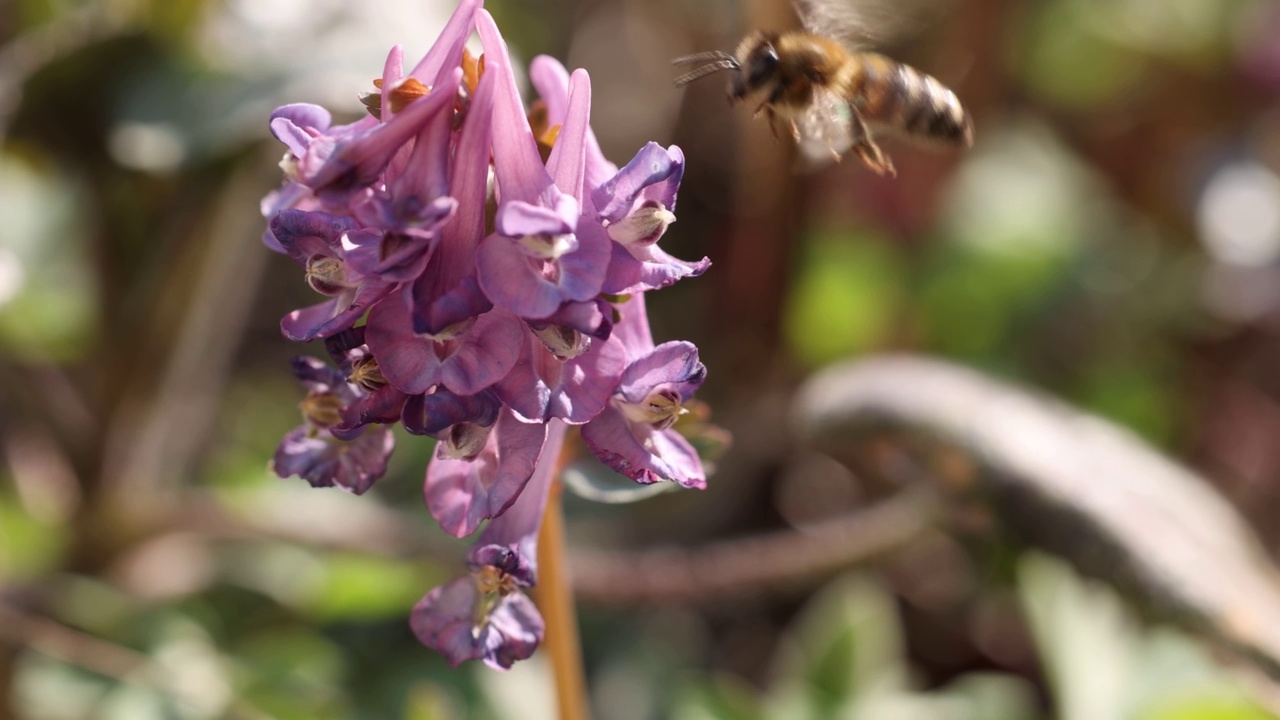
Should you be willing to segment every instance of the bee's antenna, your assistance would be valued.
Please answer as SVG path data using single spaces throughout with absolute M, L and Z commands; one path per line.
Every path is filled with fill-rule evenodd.
M 673 84 L 678 87 L 685 85 L 714 72 L 727 69 L 739 70 L 740 66 L 736 59 L 731 58 L 720 59 L 697 68 L 674 79 Z
M 717 60 L 734 60 L 733 56 L 723 51 L 715 50 L 682 56 L 672 60 L 672 65 L 689 64 Z

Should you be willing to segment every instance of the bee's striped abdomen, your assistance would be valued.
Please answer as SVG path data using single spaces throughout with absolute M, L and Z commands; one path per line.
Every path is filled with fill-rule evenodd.
M 969 147 L 972 142 L 972 123 L 955 94 L 935 79 L 910 67 L 875 53 L 858 53 L 853 57 L 859 69 L 852 77 L 848 90 L 850 101 L 868 124 L 890 129 L 916 139 Z

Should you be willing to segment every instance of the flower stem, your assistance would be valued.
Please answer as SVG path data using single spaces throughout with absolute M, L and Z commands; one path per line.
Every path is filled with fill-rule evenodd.
M 544 618 L 546 630 L 543 649 L 550 654 L 556 687 L 560 720 L 585 720 L 589 717 L 585 678 L 575 610 L 567 569 L 567 554 L 561 498 L 562 486 L 557 480 L 553 485 L 546 505 L 538 543 L 538 557 L 539 579 L 535 590 L 538 606 Z

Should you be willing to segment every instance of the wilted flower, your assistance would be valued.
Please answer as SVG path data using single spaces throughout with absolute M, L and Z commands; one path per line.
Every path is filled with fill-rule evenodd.
M 426 472 L 423 495 L 431 513 L 446 531 L 461 538 L 485 527 L 469 557 L 470 574 L 427 594 L 411 615 L 418 638 L 456 663 L 477 658 L 502 669 L 531 654 L 542 638 L 543 620 L 523 592 L 536 583 L 535 542 L 566 431 L 577 425 L 587 446 L 612 468 L 640 482 L 672 481 L 687 487 L 705 486 L 702 462 L 673 424 L 706 374 L 695 347 L 686 342 L 652 343 L 642 294 L 705 271 L 709 261 L 685 262 L 664 253 L 657 244 L 672 221 L 685 159 L 679 148 L 648 143 L 621 171 L 604 157 L 590 128 L 591 84 L 586 71 L 569 72 L 549 57 L 535 59 L 529 76 L 542 97 L 546 121 L 534 135 L 504 41 L 480 0 L 463 0 L 431 51 L 406 74 L 400 47 L 392 49 L 375 90 L 362 99 L 371 114 L 347 125 L 333 125 L 329 112 L 312 104 L 285 105 L 272 114 L 270 129 L 285 145 L 285 184 L 262 201 L 269 225 L 263 242 L 299 262 L 308 285 L 326 300 L 287 314 L 280 326 L 290 340 L 323 339 L 333 364 L 300 357 L 294 369 L 308 389 L 302 426 L 288 433 L 275 458 L 275 472 L 363 493 L 384 472 L 393 441 L 388 426 L 400 421 L 411 434 L 434 436 L 437 450 Z M 486 51 L 477 62 L 462 47 L 474 30 Z

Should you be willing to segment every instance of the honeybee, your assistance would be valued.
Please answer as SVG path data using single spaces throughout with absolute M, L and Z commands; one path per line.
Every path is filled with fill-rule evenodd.
M 786 123 L 804 155 L 812 161 L 839 157 L 850 150 L 870 169 L 881 175 L 896 175 L 893 163 L 876 142 L 876 135 L 893 134 L 918 143 L 970 148 L 973 142 L 972 121 L 953 91 L 931 76 L 877 53 L 851 49 L 836 36 L 839 29 L 848 33 L 858 29 L 829 27 L 836 19 L 814 0 L 798 6 L 805 30 L 784 33 L 756 31 L 743 38 L 732 55 L 719 50 L 675 58 L 673 65 L 702 64 L 674 80 L 677 87 L 724 69 L 732 73 L 727 89 L 730 103 L 759 99 L 754 117 L 765 116 L 776 139 L 779 122 Z M 842 0 L 819 0 L 828 4 Z

